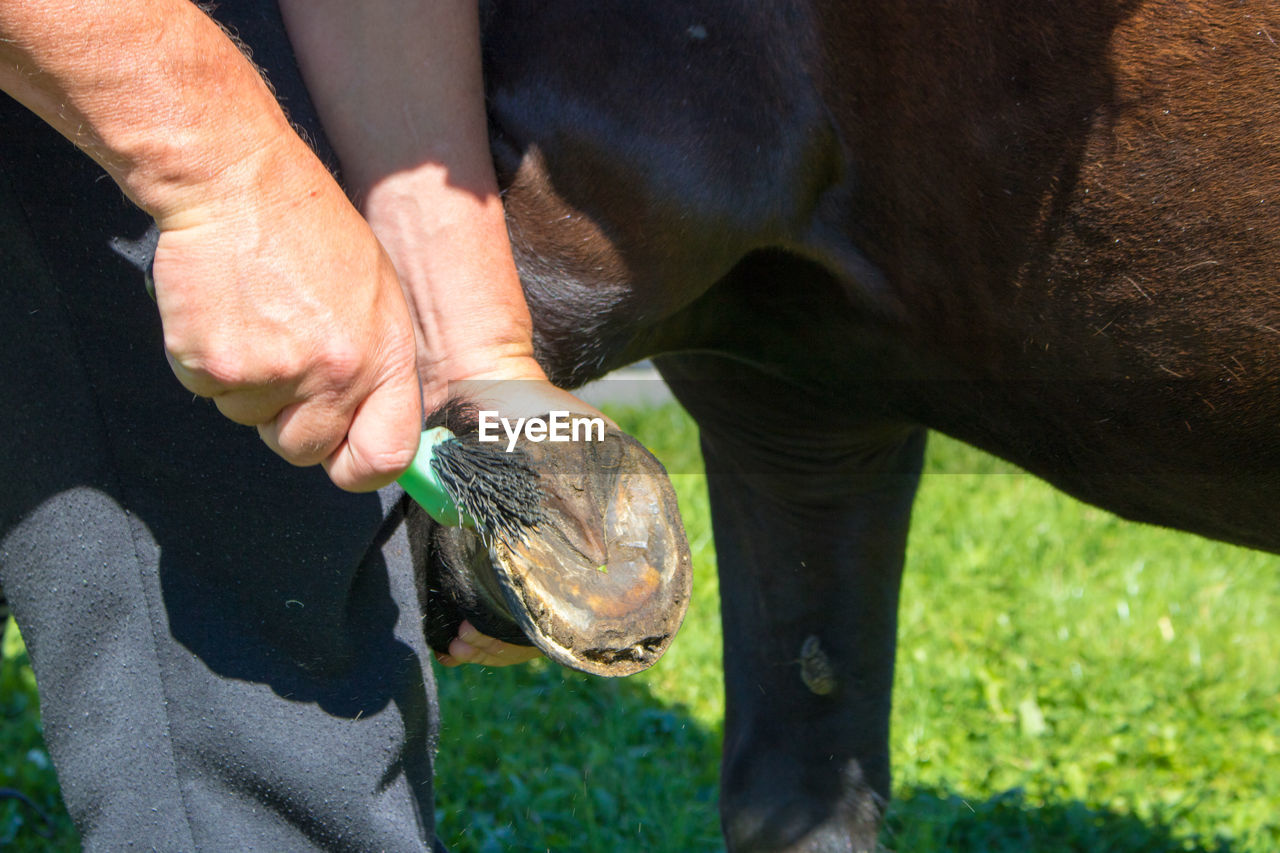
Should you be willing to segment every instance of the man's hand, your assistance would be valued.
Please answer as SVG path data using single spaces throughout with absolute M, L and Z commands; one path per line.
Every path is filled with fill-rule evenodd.
M 406 468 L 416 450 L 422 417 L 413 328 L 394 268 L 366 224 L 324 170 L 289 178 L 297 169 L 284 164 L 268 171 L 256 189 L 179 216 L 183 226 L 162 231 L 153 270 L 169 361 L 180 382 L 198 395 L 211 397 L 224 415 L 236 422 L 257 427 L 266 444 L 294 465 L 324 464 L 333 482 L 345 489 L 362 492 L 388 484 Z
M 524 663 L 541 656 L 541 652 L 535 647 L 510 644 L 482 634 L 468 621 L 464 620 L 459 627 L 458 635 L 450 644 L 447 654 L 436 653 L 436 658 L 439 663 L 447 667 L 453 667 L 465 664 L 474 664 L 499 667 Z
M 490 152 L 481 67 L 478 9 L 474 0 L 281 0 L 280 5 L 307 86 L 339 159 L 348 188 L 396 266 L 417 332 L 419 370 L 426 407 L 433 409 L 455 394 L 476 390 L 504 413 L 543 414 L 558 407 L 582 412 L 585 405 L 552 386 L 533 356 L 532 323 L 512 257 Z M 504 665 L 523 662 L 539 655 L 535 648 L 509 645 L 485 636 L 465 621 L 440 663 L 449 666 L 465 663 Z M 461 383 L 486 379 L 480 388 Z
M 416 448 L 421 421 L 421 390 L 416 378 L 414 333 L 394 268 L 368 227 L 315 156 L 295 133 L 257 72 L 220 28 L 189 0 L 139 0 L 124 5 L 103 0 L 0 0 L 0 85 L 101 164 L 131 199 L 155 218 L 162 232 L 155 264 L 156 288 L 169 358 L 180 381 L 198 394 L 214 397 L 220 410 L 235 421 L 257 426 L 266 442 L 292 464 L 324 463 L 335 483 L 349 490 L 366 490 L 387 484 L 407 466 Z

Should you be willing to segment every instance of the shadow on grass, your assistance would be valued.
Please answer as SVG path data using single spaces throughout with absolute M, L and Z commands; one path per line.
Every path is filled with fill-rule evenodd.
M 437 812 L 440 834 L 454 853 L 495 853 L 507 851 L 698 853 L 723 850 L 716 804 L 721 732 L 698 722 L 681 707 L 665 707 L 641 679 L 614 681 L 590 678 L 542 664 L 506 670 L 454 669 L 440 674 L 444 722 L 438 770 Z M 897 853 L 1099 853 L 1231 853 L 1236 849 L 1228 840 L 1195 838 L 1168 823 L 1074 801 L 1032 802 L 1018 789 L 983 799 L 945 790 L 916 788 L 898 792 L 886 820 L 880 849 Z
M 721 731 L 698 722 L 681 707 L 664 706 L 642 680 L 606 681 L 538 665 L 507 670 L 458 670 L 440 673 L 444 723 L 438 772 L 437 813 L 441 835 L 455 853 L 527 850 L 592 853 L 642 850 L 663 853 L 722 850 L 716 806 Z M 1031 802 L 1019 789 L 988 797 L 967 797 L 952 791 L 918 788 L 899 791 L 891 806 L 881 838 L 882 849 L 896 853 L 1168 853 L 1194 851 L 1229 853 L 1236 849 L 1228 840 L 1196 838 L 1168 823 L 1074 801 Z
M 695 720 L 680 706 L 664 706 L 641 679 L 609 682 L 537 664 L 502 670 L 470 668 L 439 673 L 444 720 L 438 771 L 437 818 L 440 833 L 454 853 L 503 853 L 507 851 L 709 853 L 723 850 L 716 811 L 720 732 Z M 1017 789 L 984 799 L 944 790 L 918 788 L 897 792 L 881 837 L 882 850 L 898 853 L 1076 853 L 1167 853 L 1193 851 L 1232 853 L 1230 841 L 1193 838 L 1162 822 L 1072 801 L 1034 804 Z M 0 847 L 16 850 L 76 850 L 79 845 L 57 798 L 52 768 L 18 758 L 25 752 L 43 753 L 34 719 L 18 739 L 12 707 L 7 707 L 8 747 L 23 747 L 7 758 L 28 766 L 20 782 L 29 793 L 36 792 L 58 815 L 55 838 L 42 837 L 43 822 L 16 800 L 0 801 Z
M 881 837 L 883 849 L 897 853 L 920 851 L 966 851 L 992 853 L 1158 853 L 1201 851 L 1208 853 L 1233 853 L 1231 842 L 1220 839 L 1209 840 L 1186 835 L 1160 820 L 1146 820 L 1130 814 L 1094 807 L 1078 801 L 1032 804 L 1019 788 L 985 799 L 968 798 L 945 790 L 914 789 L 900 792 L 891 805 Z
M 696 721 L 682 706 L 664 707 L 641 679 L 609 680 L 589 677 L 541 663 L 507 669 L 466 668 L 438 673 L 444 722 L 437 768 L 437 817 L 440 835 L 454 853 L 527 850 L 592 853 L 611 851 L 722 851 L 716 807 L 720 733 Z

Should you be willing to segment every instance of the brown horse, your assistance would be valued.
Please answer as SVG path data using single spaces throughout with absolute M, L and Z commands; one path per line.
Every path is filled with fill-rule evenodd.
M 926 428 L 945 432 L 1013 461 L 1075 495 L 1125 516 L 1262 549 L 1280 551 L 1280 105 L 1280 11 L 1272 3 L 1138 0 L 1031 3 L 1021 0 L 784 0 L 764 4 L 738 0 L 570 0 L 541 4 L 496 0 L 486 8 L 486 56 L 493 140 L 513 238 L 546 369 L 568 387 L 651 355 L 703 432 L 722 582 L 727 702 L 722 818 L 730 851 L 870 851 L 889 790 L 887 741 L 899 576 Z M 790 665 L 805 649 L 825 677 Z

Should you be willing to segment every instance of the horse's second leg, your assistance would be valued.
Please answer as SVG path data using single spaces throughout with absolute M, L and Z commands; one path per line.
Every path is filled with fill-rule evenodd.
M 889 790 L 888 735 L 899 583 L 910 511 L 922 459 L 923 431 L 907 425 L 860 423 L 826 401 L 754 369 L 710 357 L 668 355 L 658 361 L 681 401 L 699 422 L 708 472 L 721 584 L 727 707 L 720 810 L 729 851 L 872 851 Z

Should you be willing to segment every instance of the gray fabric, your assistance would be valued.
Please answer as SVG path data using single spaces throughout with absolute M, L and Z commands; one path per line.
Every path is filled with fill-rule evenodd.
M 150 224 L 91 163 L 26 111 L 0 96 L 0 364 L 0 442 L 0 582 L 27 641 L 41 692 L 46 740 L 86 849 L 231 850 L 424 850 L 433 844 L 431 769 L 438 712 L 396 488 L 362 496 L 341 493 L 316 469 L 293 469 L 266 450 L 253 430 L 233 425 L 177 384 L 164 359 L 158 320 L 140 272 L 111 247 L 142 236 Z M 321 140 L 272 5 L 231 2 L 219 6 L 313 139 Z

